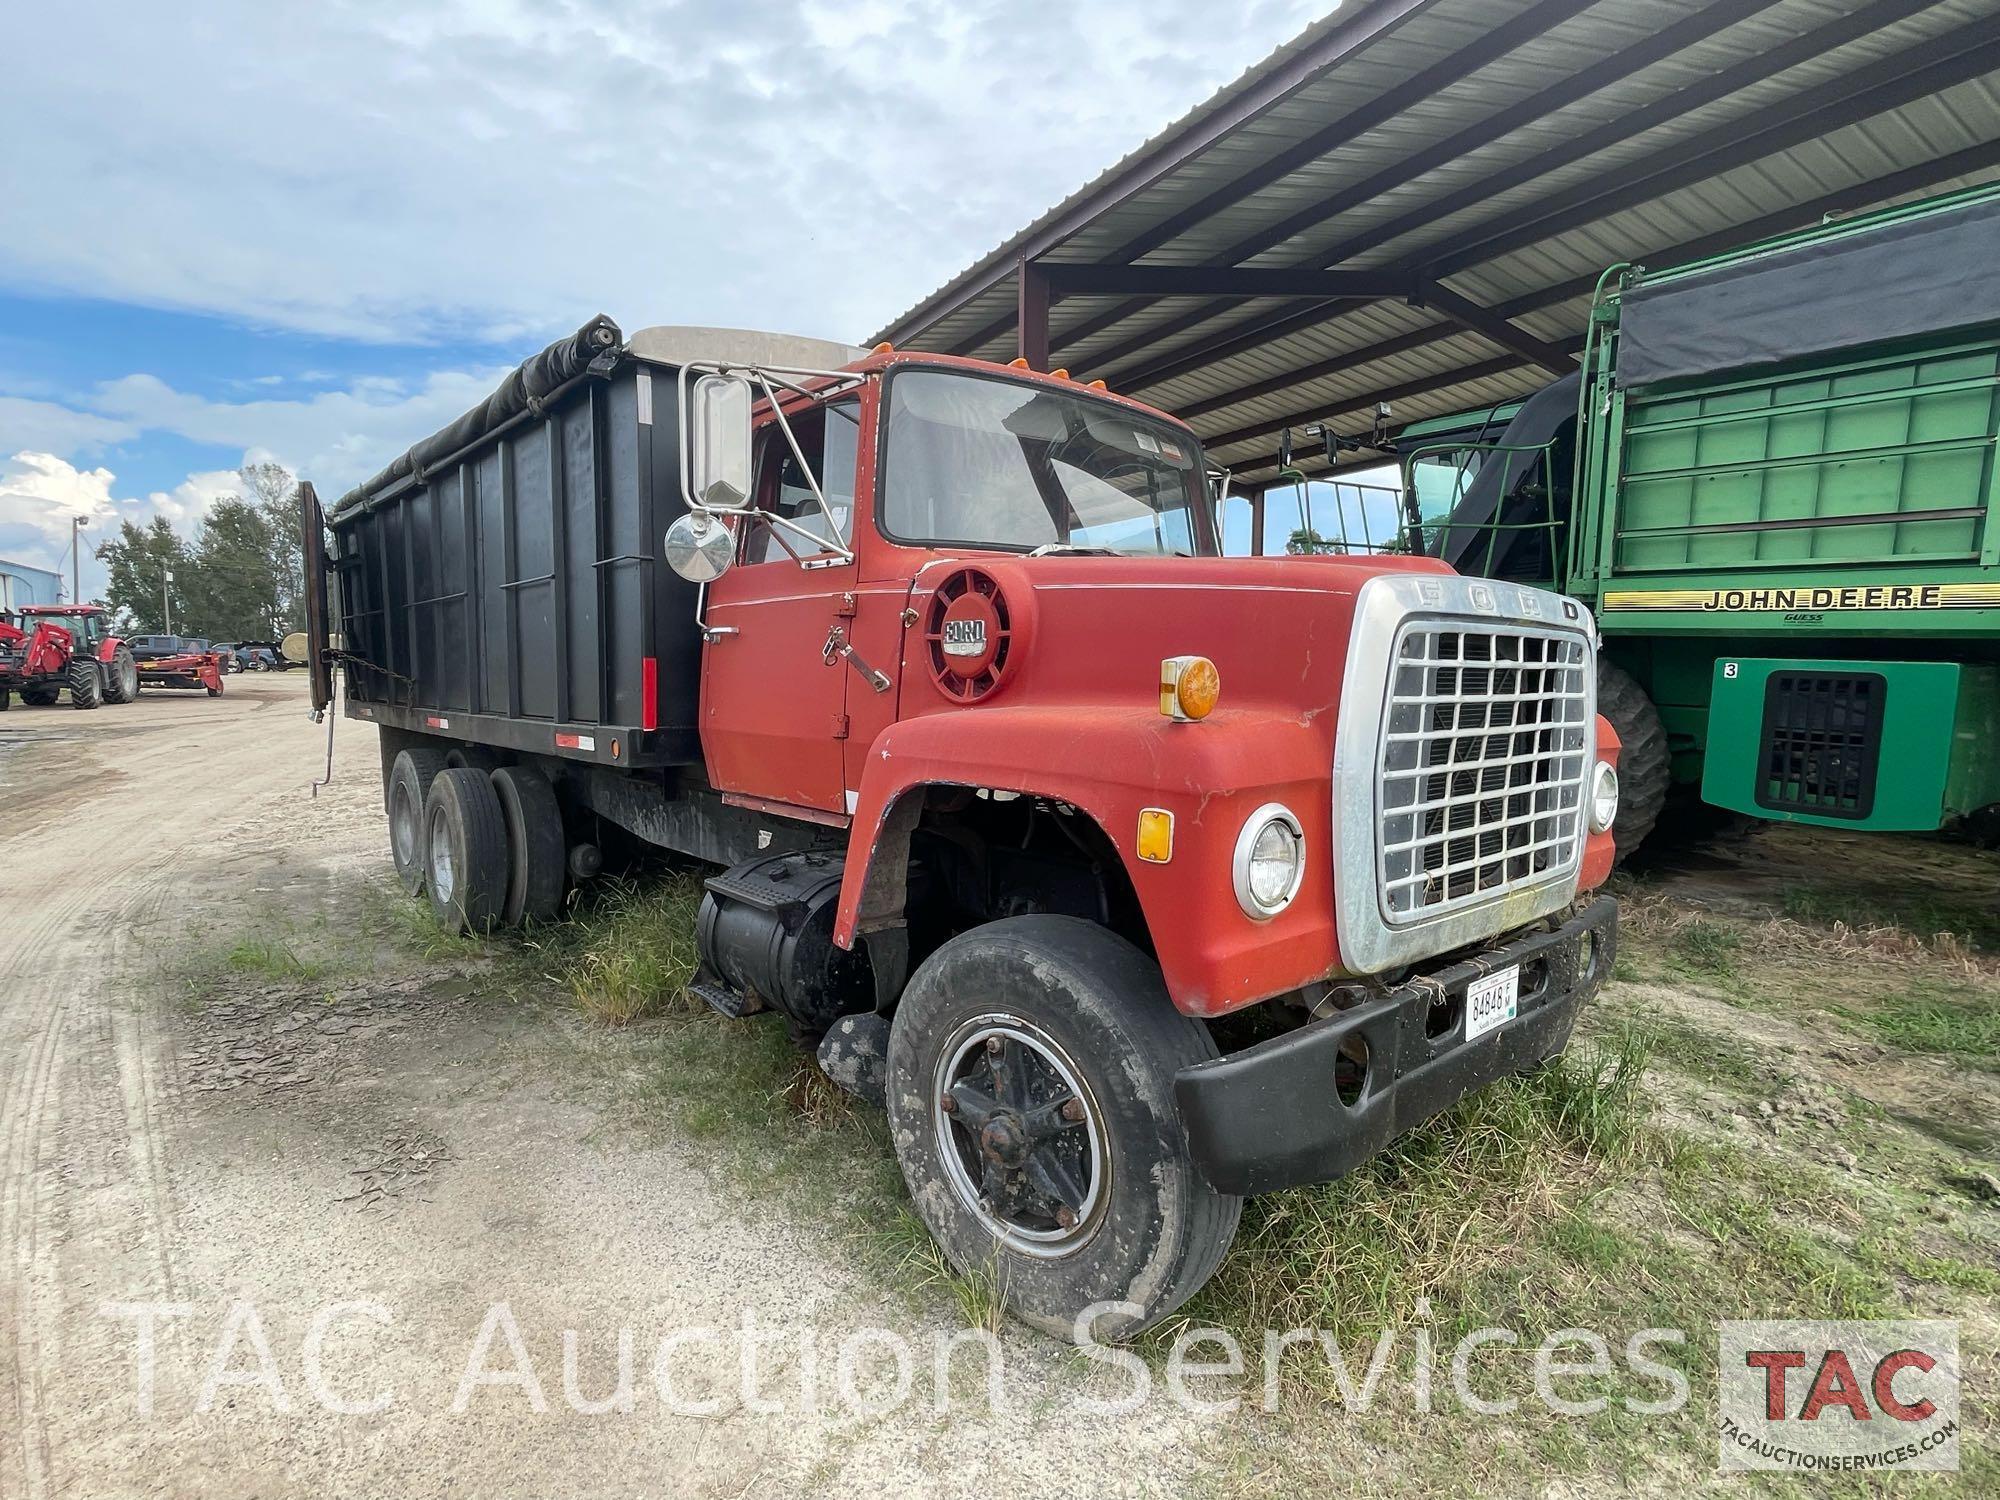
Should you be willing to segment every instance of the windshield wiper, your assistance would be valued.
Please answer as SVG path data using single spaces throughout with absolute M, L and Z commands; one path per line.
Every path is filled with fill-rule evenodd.
M 1061 542 L 1050 542 L 1035 547 L 1027 555 L 1031 557 L 1038 557 L 1054 555 L 1081 555 L 1114 556 L 1121 555 L 1115 549 L 1107 547 Z

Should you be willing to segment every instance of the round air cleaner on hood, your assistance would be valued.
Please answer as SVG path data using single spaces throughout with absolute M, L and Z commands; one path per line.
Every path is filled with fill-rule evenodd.
M 1005 682 L 1013 650 L 1013 614 L 997 580 L 983 569 L 968 566 L 950 573 L 937 588 L 926 609 L 924 634 L 931 675 L 940 692 L 957 703 L 976 703 L 999 689 Z

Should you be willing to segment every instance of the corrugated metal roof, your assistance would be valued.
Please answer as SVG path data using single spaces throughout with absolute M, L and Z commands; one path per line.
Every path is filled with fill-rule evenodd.
M 1005 358 L 1015 355 L 1018 268 L 1025 260 L 1060 283 L 1064 267 L 1177 268 L 1175 289 L 1062 295 L 1050 314 L 1051 362 L 1188 417 L 1219 459 L 1251 484 L 1274 474 L 1279 432 L 1326 419 L 1349 435 L 1367 431 L 1377 401 L 1391 399 L 1398 423 L 1532 392 L 1579 346 L 1596 275 L 1620 260 L 1663 266 L 1847 212 L 2000 178 L 2000 0 L 1357 0 L 1328 17 L 1015 236 L 877 335 L 905 346 Z M 1249 296 L 1242 271 L 1393 272 L 1405 296 L 1328 280 Z

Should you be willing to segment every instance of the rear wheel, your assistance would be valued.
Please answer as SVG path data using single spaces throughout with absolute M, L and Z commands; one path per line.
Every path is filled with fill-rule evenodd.
M 1671 766 L 1666 734 L 1656 707 L 1635 678 L 1608 659 L 1600 658 L 1598 670 L 1598 710 L 1612 725 L 1622 741 L 1618 769 L 1619 807 L 1613 826 L 1616 859 L 1622 862 L 1652 831 L 1665 804 L 1669 790 Z
M 560 808 L 551 785 L 538 771 L 524 767 L 502 767 L 491 774 L 508 836 L 508 880 L 501 918 L 507 925 L 552 919 L 560 909 L 566 869 L 567 843 Z
M 446 768 L 433 781 L 426 806 L 427 888 L 433 912 L 447 931 L 485 933 L 499 922 L 504 905 L 508 882 L 508 851 L 506 827 L 493 783 L 487 774 L 470 768 Z
M 140 688 L 136 661 L 129 647 L 121 644 L 115 648 L 112 660 L 108 663 L 103 695 L 105 703 L 122 704 L 133 701 L 139 694 Z
M 398 753 L 390 767 L 386 797 L 392 856 L 399 879 L 408 893 L 419 894 L 424 888 L 427 857 L 425 845 L 426 804 L 433 781 L 445 766 L 442 752 L 426 747 L 411 747 Z
M 892 1023 L 888 1059 L 888 1110 L 899 1160 L 918 1211 L 952 1263 L 965 1273 L 991 1275 L 1012 1314 L 1055 1337 L 1076 1338 L 1080 1316 L 1095 1303 L 1127 1304 L 1095 1312 L 1086 1327 L 1098 1339 L 1129 1338 L 1173 1312 L 1211 1276 L 1234 1236 L 1243 1200 L 1211 1189 L 1188 1156 L 1172 1085 L 1179 1069 L 1217 1056 L 1206 1027 L 1174 1010 L 1156 965 L 1122 937 L 1080 919 L 1035 914 L 992 923 L 947 942 L 926 961 L 908 985 Z
M 444 752 L 447 767 L 476 769 L 489 775 L 498 768 L 499 762 L 492 752 L 480 746 L 462 744 Z
M 0 712 L 4 712 L 11 708 L 12 693 L 11 689 L 0 687 Z
M 102 683 L 97 662 L 78 656 L 70 661 L 67 671 L 67 682 L 73 707 L 80 709 L 97 709 L 102 701 Z

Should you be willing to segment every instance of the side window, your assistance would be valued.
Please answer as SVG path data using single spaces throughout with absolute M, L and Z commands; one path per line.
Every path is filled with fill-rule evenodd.
M 859 402 L 843 400 L 788 417 L 797 444 L 824 493 L 835 534 L 829 537 L 828 518 L 815 498 L 811 483 L 782 431 L 772 424 L 761 436 L 756 490 L 759 509 L 787 518 L 827 544 L 821 550 L 828 551 L 851 540 L 858 444 Z M 812 544 L 796 531 L 787 529 L 782 543 L 771 525 L 756 525 L 745 540 L 745 564 L 789 560 L 786 543 L 802 556 L 812 555 Z

